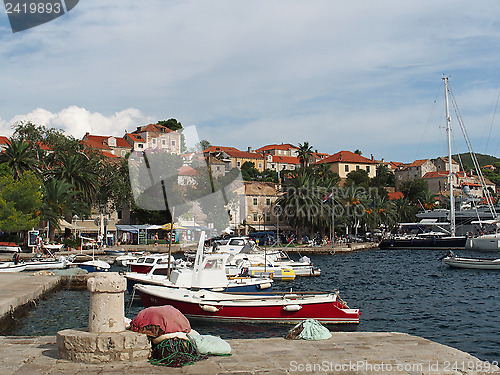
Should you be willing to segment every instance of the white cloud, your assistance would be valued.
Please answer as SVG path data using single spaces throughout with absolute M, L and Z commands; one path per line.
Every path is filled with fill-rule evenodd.
M 49 128 L 54 128 L 62 130 L 68 135 L 74 136 L 76 138 L 82 138 L 86 132 L 96 135 L 108 135 L 123 136 L 125 131 L 134 131 L 136 127 L 153 121 L 152 117 L 143 115 L 140 111 L 134 108 L 129 108 L 107 116 L 97 112 L 91 112 L 84 108 L 75 106 L 71 106 L 56 113 L 52 113 L 42 108 L 38 108 L 26 114 L 17 115 L 7 122 L 7 121 L 0 122 L 0 131 L 3 130 L 3 134 L 11 135 L 12 129 L 7 130 L 7 124 L 13 125 L 19 122 L 29 121 L 37 125 L 42 125 Z

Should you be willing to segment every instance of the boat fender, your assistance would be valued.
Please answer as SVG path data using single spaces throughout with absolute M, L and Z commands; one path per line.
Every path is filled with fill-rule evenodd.
M 303 307 L 297 304 L 292 304 L 294 305 L 285 305 L 283 308 L 284 311 L 292 312 L 296 312 L 300 310 Z
M 218 288 L 214 288 L 210 289 L 211 291 L 218 292 L 223 292 L 224 290 L 224 288 L 220 287 L 216 287 Z
M 266 289 L 271 288 L 272 284 L 271 286 L 271 283 L 262 283 L 264 284 L 259 284 L 258 287 L 260 289 Z
M 203 311 L 215 313 L 215 312 L 219 311 L 219 308 L 215 307 L 216 306 L 206 305 L 200 305 L 200 307 Z

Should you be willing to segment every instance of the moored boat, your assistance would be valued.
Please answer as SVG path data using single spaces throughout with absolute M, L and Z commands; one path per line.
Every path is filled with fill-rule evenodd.
M 20 272 L 24 270 L 25 270 L 26 266 L 24 263 L 6 262 L 0 262 L 0 272 Z
M 25 265 L 25 271 L 32 271 L 52 269 L 63 269 L 67 267 L 69 261 L 64 257 L 62 256 L 58 258 L 34 258 L 23 261 Z
M 330 293 L 319 293 L 307 292 L 303 293 L 259 294 L 235 294 L 215 292 L 204 290 L 197 291 L 182 289 L 175 289 L 157 286 L 139 284 L 135 287 L 145 307 L 167 305 L 172 305 L 189 318 L 216 321 L 227 321 L 251 323 L 288 323 L 295 324 L 306 319 L 315 319 L 325 324 L 344 323 L 359 323 L 360 309 L 351 309 L 338 297 L 338 292 Z
M 127 261 L 127 264 L 131 272 L 134 272 L 146 274 L 156 265 L 159 264 L 168 265 L 170 257 L 170 263 L 171 267 L 174 267 L 176 260 L 172 255 L 164 254 L 149 254 L 147 255 L 143 255 L 134 260 L 134 259 Z
M 131 294 L 133 287 L 136 283 L 151 285 L 157 285 L 172 288 L 205 289 L 216 291 L 249 292 L 254 292 L 268 290 L 272 288 L 273 279 L 267 278 L 239 277 L 232 278 L 228 278 L 226 274 L 226 263 L 230 254 L 225 253 L 207 254 L 204 253 L 204 246 L 205 232 L 202 232 L 200 238 L 193 268 L 177 268 L 169 272 L 168 264 L 160 263 L 155 264 L 151 270 L 146 274 L 135 272 L 126 272 L 124 275 L 127 280 L 127 288 Z
M 500 258 L 482 258 L 464 257 L 460 257 L 450 252 L 447 256 L 443 258 L 443 262 L 451 267 L 458 268 L 473 269 L 496 270 L 500 270 Z
M 0 242 L 0 252 L 12 252 L 17 253 L 21 252 L 21 248 L 14 243 L 12 242 Z

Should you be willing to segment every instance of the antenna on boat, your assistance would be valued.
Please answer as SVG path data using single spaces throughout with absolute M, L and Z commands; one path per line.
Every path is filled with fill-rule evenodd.
M 451 119 L 449 110 L 448 87 L 448 78 L 443 74 L 442 78 L 444 82 L 445 94 L 446 118 L 446 128 L 448 144 L 448 155 L 449 177 L 450 205 L 450 218 L 451 236 L 455 238 L 455 206 L 453 188 L 453 178 L 452 163 L 451 140 Z

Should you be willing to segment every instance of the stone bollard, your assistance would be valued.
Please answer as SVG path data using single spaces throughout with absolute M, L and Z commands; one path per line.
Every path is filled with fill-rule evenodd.
M 87 284 L 87 288 L 90 292 L 89 317 L 89 332 L 101 333 L 104 332 L 119 332 L 125 330 L 124 309 L 124 292 L 126 289 L 126 279 L 117 273 L 101 272 L 90 275 L 88 279 Z
M 126 279 L 117 273 L 102 272 L 93 274 L 88 277 L 87 287 L 90 292 L 89 321 L 88 330 L 77 330 L 69 329 L 57 332 L 57 344 L 60 358 L 78 362 L 93 363 L 98 363 L 116 361 L 126 361 L 143 360 L 147 358 L 151 346 L 146 335 L 125 330 L 124 307 L 124 292 L 126 288 Z

